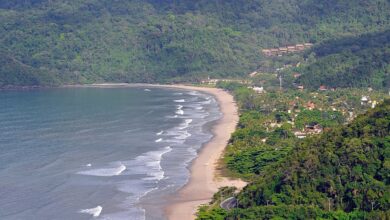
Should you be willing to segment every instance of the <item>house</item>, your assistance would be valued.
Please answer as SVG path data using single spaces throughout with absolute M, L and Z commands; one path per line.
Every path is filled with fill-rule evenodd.
M 295 133 L 294 131 L 294 134 L 297 138 L 302 139 L 306 137 L 307 136 L 306 133 L 300 131 L 296 131 Z
M 304 47 L 306 48 L 310 48 L 314 45 L 311 43 L 304 43 Z
M 259 73 L 256 71 L 253 72 L 249 74 L 250 77 L 254 77 Z
M 269 49 L 264 49 L 263 48 L 262 53 L 267 56 L 272 56 L 272 51 Z
M 368 104 L 370 100 L 370 97 L 368 96 L 362 96 L 361 101 L 361 105 L 363 106 Z
M 322 132 L 323 131 L 323 127 L 319 124 L 314 124 L 312 125 L 306 125 L 304 130 L 306 134 L 318 134 Z
M 279 49 L 279 53 L 283 54 L 288 52 L 288 48 L 286 47 L 280 47 Z
M 305 49 L 305 48 L 304 44 L 298 44 L 295 46 L 298 51 L 301 51 Z
M 302 75 L 298 73 L 294 73 L 293 76 L 295 78 L 297 78 L 301 76 Z
M 275 49 L 270 49 L 272 55 L 277 55 L 279 51 L 279 49 L 273 48 Z
M 296 52 L 297 51 L 295 46 L 287 46 L 288 53 L 289 52 Z
M 209 76 L 207 80 L 202 80 L 201 83 L 204 84 L 215 85 L 221 80 L 217 79 L 210 79 L 210 78 Z
M 290 53 L 294 53 L 302 51 L 313 46 L 313 44 L 309 43 L 304 43 L 302 44 L 290 45 L 288 46 L 271 49 L 271 48 L 266 49 L 262 49 L 262 53 L 267 56 L 282 56 L 283 54 Z
M 319 88 L 319 91 L 327 91 L 328 90 L 326 86 L 325 85 L 321 85 Z
M 349 111 L 348 114 L 349 114 L 348 121 L 352 121 L 354 117 L 354 113 L 351 111 Z
M 377 104 L 377 101 L 374 100 L 372 103 L 371 108 L 375 108 Z
M 310 110 L 312 110 L 316 108 L 316 106 L 314 102 L 310 101 L 306 104 L 306 107 Z
M 260 93 L 265 93 L 265 91 L 263 87 L 252 87 L 253 90 L 257 93 L 262 94 Z

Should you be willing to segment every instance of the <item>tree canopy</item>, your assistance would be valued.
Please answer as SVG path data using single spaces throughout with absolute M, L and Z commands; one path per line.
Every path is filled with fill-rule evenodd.
M 296 146 L 283 149 L 288 153 L 271 151 L 267 152 L 267 148 L 252 148 L 248 151 L 238 150 L 238 154 L 234 157 L 237 161 L 231 169 L 256 175 L 251 178 L 252 182 L 238 194 L 239 207 L 228 212 L 217 207 L 210 210 L 200 209 L 199 219 L 338 219 L 385 219 L 389 217 L 390 199 L 390 169 L 390 100 L 385 100 L 382 104 L 364 114 L 357 117 L 352 123 L 341 126 L 335 126 L 326 131 L 322 135 L 309 137 L 301 141 L 295 142 Z M 236 134 L 232 139 L 235 140 L 241 136 Z M 261 168 L 261 172 L 256 172 L 256 166 Z M 257 121 L 252 114 L 250 121 Z M 255 135 L 261 138 L 263 134 L 259 133 Z M 241 123 L 248 123 L 243 119 Z
M 321 85 L 329 87 L 339 88 L 352 87 L 371 87 L 377 89 L 390 89 L 390 31 L 386 31 L 379 33 L 372 33 L 356 37 L 347 37 L 339 39 L 335 39 L 324 42 L 315 47 L 308 53 L 309 63 L 299 69 L 303 74 L 298 81 L 307 88 L 318 89 Z
M 318 43 L 343 36 L 357 36 L 364 33 L 388 30 L 390 25 L 390 4 L 387 0 L 351 1 L 332 0 L 319 2 L 312 0 L 265 1 L 201 0 L 197 1 L 119 0 L 113 1 L 91 0 L 15 0 L 0 2 L 0 78 L 0 85 L 54 85 L 64 83 L 82 83 L 107 81 L 118 82 L 168 82 L 195 80 L 209 76 L 216 77 L 232 77 L 241 76 L 256 69 L 263 58 L 260 50 L 264 48 L 306 42 Z

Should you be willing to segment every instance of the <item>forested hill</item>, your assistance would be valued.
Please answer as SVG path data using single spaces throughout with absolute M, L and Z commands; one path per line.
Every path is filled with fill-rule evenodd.
M 309 53 L 309 64 L 301 68 L 303 74 L 298 81 L 307 88 L 318 89 L 321 85 L 338 88 L 347 87 L 372 87 L 376 89 L 390 88 L 390 30 L 385 32 L 365 34 L 358 37 L 347 37 L 326 41 L 313 48 Z
M 328 131 L 321 135 L 307 138 L 289 153 L 283 162 L 272 165 L 259 176 L 238 195 L 239 208 L 228 212 L 218 208 L 202 215 L 199 219 L 304 219 L 388 219 L 390 215 L 389 208 L 390 176 L 390 101 L 389 99 L 375 109 L 369 110 L 366 114 L 359 116 L 350 124 Z
M 191 79 L 209 75 L 223 77 L 242 75 L 257 68 L 262 56 L 260 52 L 262 48 L 305 42 L 317 43 L 343 36 L 356 36 L 363 33 L 384 31 L 390 28 L 390 3 L 386 0 L 353 0 L 349 1 L 337 0 L 320 1 L 310 0 L 274 0 L 270 1 L 260 0 L 247 1 L 239 0 L 165 0 L 118 0 L 114 1 L 94 0 L 5 0 L 0 2 L 0 85 L 52 85 L 64 83 L 84 83 L 101 81 L 144 82 Z

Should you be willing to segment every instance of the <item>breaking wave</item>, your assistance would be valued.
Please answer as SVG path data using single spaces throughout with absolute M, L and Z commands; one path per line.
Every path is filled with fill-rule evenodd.
M 89 214 L 93 216 L 94 217 L 99 217 L 102 211 L 103 207 L 101 206 L 97 206 L 97 207 L 89 209 L 85 209 L 78 211 L 81 213 Z
M 84 175 L 97 176 L 105 177 L 116 176 L 120 175 L 123 171 L 125 171 L 127 167 L 125 165 L 121 164 L 120 166 L 112 168 L 107 168 L 95 169 L 91 170 L 83 171 L 78 172 L 78 174 Z

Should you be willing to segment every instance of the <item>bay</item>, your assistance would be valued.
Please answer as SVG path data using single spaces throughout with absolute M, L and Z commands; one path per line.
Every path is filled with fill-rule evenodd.
M 188 178 L 188 166 L 202 145 L 212 137 L 209 127 L 220 116 L 217 103 L 212 96 L 193 91 L 155 88 L 69 88 L 65 89 L 47 89 L 23 91 L 0 91 L 0 219 L 163 219 L 163 207 L 167 195 L 175 191 L 185 184 Z M 143 204 L 153 202 L 152 208 Z

